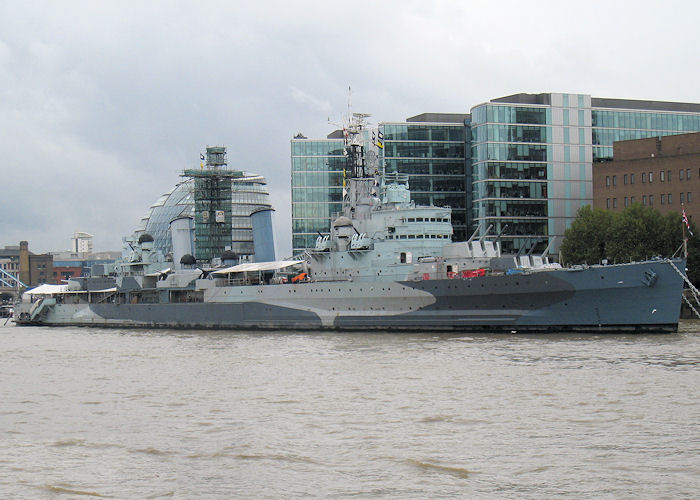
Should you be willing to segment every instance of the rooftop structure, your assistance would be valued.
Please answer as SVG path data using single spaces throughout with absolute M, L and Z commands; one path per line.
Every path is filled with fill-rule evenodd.
M 93 235 L 85 232 L 75 232 L 71 240 L 71 251 L 79 253 L 87 253 L 92 252 L 93 248 Z

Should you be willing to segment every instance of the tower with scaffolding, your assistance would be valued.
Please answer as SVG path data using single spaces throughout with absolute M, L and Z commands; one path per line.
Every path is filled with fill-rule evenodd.
M 232 240 L 232 179 L 244 176 L 243 172 L 228 169 L 226 154 L 226 148 L 222 146 L 206 147 L 206 159 L 202 156 L 201 169 L 186 169 L 181 176 L 193 179 L 194 183 L 195 237 L 195 257 L 198 262 L 208 262 L 215 258 L 220 257 L 224 250 L 230 249 Z

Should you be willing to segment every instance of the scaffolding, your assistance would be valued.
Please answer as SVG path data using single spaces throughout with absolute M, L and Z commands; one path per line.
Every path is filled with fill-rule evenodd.
M 195 257 L 198 262 L 211 262 L 212 259 L 220 257 L 224 250 L 230 249 L 232 242 L 232 179 L 244 176 L 243 172 L 228 169 L 226 158 L 226 147 L 206 147 L 206 169 L 204 162 L 199 169 L 186 169 L 181 176 L 194 179 L 195 239 Z

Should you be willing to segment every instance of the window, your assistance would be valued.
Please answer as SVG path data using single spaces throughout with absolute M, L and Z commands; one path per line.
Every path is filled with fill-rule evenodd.
M 628 197 L 624 197 L 624 207 L 628 207 L 629 205 L 629 199 Z
M 653 195 L 649 195 L 649 206 L 653 206 L 654 202 L 654 197 Z
M 645 195 L 643 195 L 642 199 L 642 203 L 645 207 L 647 204 L 647 196 Z
M 685 197 L 685 193 L 681 192 L 680 195 L 680 203 L 683 204 L 684 202 Z
M 613 208 L 617 208 L 617 199 L 615 198 L 613 198 Z
M 669 170 L 667 172 L 667 181 L 670 182 L 671 182 L 671 172 L 673 171 Z
M 692 194 L 691 192 L 687 192 L 686 199 L 687 203 L 691 203 L 692 201 Z
M 665 173 L 662 169 L 659 174 L 660 174 L 659 177 L 660 182 L 665 182 Z
M 606 208 L 609 209 L 610 209 L 611 202 L 610 198 L 607 198 L 606 201 Z
M 665 194 L 661 194 L 660 197 L 660 204 L 663 205 L 665 204 L 666 200 L 666 196 Z
M 691 171 L 692 170 L 688 169 L 686 171 L 686 180 L 690 180 L 691 178 Z
M 613 175 L 612 180 L 613 186 L 616 186 L 617 182 L 616 181 L 616 177 L 617 176 Z
M 630 199 L 630 203 L 632 204 L 635 203 L 635 198 L 633 195 Z
M 653 172 L 649 172 L 648 177 L 649 183 L 652 183 L 653 181 Z
M 610 176 L 606 176 L 606 186 L 610 186 L 611 184 L 610 180 Z
M 630 184 L 634 184 L 635 182 L 635 174 L 633 173 L 631 174 L 630 175 Z
M 672 194 L 670 193 L 668 193 L 667 198 L 667 202 L 669 205 L 672 204 Z
M 682 169 L 680 170 L 679 171 L 679 180 L 684 180 L 684 170 Z
M 646 183 L 646 175 L 647 175 L 644 171 L 642 174 L 642 182 L 643 184 Z
M 628 174 L 624 174 L 623 180 L 623 184 L 626 185 L 628 184 Z

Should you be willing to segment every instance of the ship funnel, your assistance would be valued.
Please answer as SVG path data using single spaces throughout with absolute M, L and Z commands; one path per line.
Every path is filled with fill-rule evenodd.
M 255 259 L 256 262 L 268 262 L 275 261 L 275 254 L 274 241 L 271 215 L 274 209 L 268 208 L 262 208 L 251 214 L 251 218 L 253 234 L 253 240 Z
M 170 229 L 173 253 L 173 264 L 176 270 L 182 269 L 182 264 L 181 260 L 184 255 L 193 255 L 194 239 L 194 226 L 192 217 L 186 216 L 176 218 L 170 222 Z

